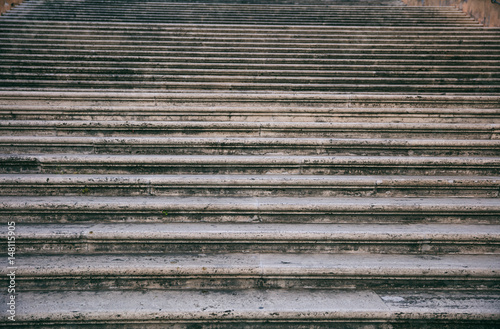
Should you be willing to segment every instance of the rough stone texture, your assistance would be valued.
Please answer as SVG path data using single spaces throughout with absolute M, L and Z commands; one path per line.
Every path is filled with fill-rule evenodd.
M 17 322 L 8 321 L 6 305 L 9 268 L 0 268 L 0 328 L 36 328 L 317 329 L 335 328 L 350 329 L 460 329 L 500 327 L 500 143 L 500 29 L 486 28 L 454 7 L 412 7 L 395 0 L 278 0 L 268 4 L 259 0 L 222 1 L 132 0 L 29 0 L 0 17 L 0 221 L 16 223 Z M 2 236 L 2 251 L 8 244 Z
M 147 328 L 157 328 L 158 323 L 163 326 L 174 323 L 185 324 L 176 328 L 198 327 L 203 328 L 216 328 L 209 324 L 214 321 L 221 322 L 216 327 L 259 328 L 271 324 L 273 328 L 304 328 L 327 328 L 337 324 L 341 328 L 361 328 L 368 323 L 368 328 L 381 328 L 402 327 L 427 325 L 466 328 L 475 322 L 479 328 L 492 328 L 499 319 L 498 312 L 498 295 L 486 292 L 473 295 L 466 293 L 430 293 L 426 294 L 386 293 L 377 294 L 370 291 L 318 291 L 249 290 L 238 292 L 218 292 L 160 291 L 138 292 L 72 292 L 65 294 L 50 292 L 41 295 L 34 293 L 25 293 L 26 300 L 20 310 L 21 315 L 15 325 L 21 326 L 35 319 L 42 319 L 39 324 L 58 326 L 60 323 L 87 324 L 107 322 L 111 325 L 121 326 L 135 323 Z

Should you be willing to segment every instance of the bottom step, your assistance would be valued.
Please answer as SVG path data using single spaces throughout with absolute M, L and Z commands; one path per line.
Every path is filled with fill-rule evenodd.
M 103 328 L 292 328 L 378 328 L 497 328 L 500 323 L 500 294 L 484 292 L 469 293 L 457 292 L 410 293 L 395 292 L 378 294 L 371 291 L 305 290 L 247 290 L 243 291 L 151 291 L 103 292 L 71 292 L 21 293 L 16 297 L 15 322 L 8 319 L 7 304 L 2 302 L 0 326 L 12 328 L 36 324 L 38 328 L 82 327 Z

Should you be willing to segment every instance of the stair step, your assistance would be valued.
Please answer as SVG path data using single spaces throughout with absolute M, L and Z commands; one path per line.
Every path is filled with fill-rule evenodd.
M 165 66 L 172 62 L 177 63 L 181 62 L 188 66 L 190 62 L 199 62 L 198 65 L 203 65 L 203 63 L 218 64 L 222 62 L 226 65 L 258 64 L 278 65 L 316 65 L 340 66 L 344 65 L 348 67 L 354 66 L 361 67 L 377 65 L 416 66 L 435 66 L 439 67 L 458 66 L 461 70 L 474 69 L 479 71 L 481 66 L 495 70 L 500 66 L 499 62 L 484 56 L 478 61 L 471 61 L 470 57 L 451 56 L 435 54 L 431 56 L 410 57 L 411 55 L 399 55 L 395 57 L 390 54 L 369 55 L 349 54 L 330 58 L 319 56 L 304 55 L 301 59 L 295 53 L 293 57 L 279 57 L 274 53 L 259 53 L 252 57 L 248 56 L 244 58 L 237 52 L 228 57 L 228 53 L 214 53 L 210 54 L 204 53 L 185 53 L 151 56 L 145 53 L 137 55 L 109 54 L 100 54 L 84 52 L 80 54 L 69 55 L 65 52 L 55 53 L 27 53 L 27 51 L 8 53 L 4 48 L 2 56 L 6 60 L 41 61 L 69 61 L 78 63 L 85 61 L 93 64 L 97 61 L 102 61 L 109 65 L 119 65 L 126 62 L 132 62 L 136 65 L 161 65 Z
M 245 50 L 252 49 L 280 49 L 289 51 L 298 50 L 320 53 L 329 50 L 342 51 L 369 50 L 373 52 L 383 50 L 388 51 L 396 48 L 402 52 L 420 53 L 426 51 L 433 51 L 447 53 L 458 53 L 462 52 L 471 53 L 498 53 L 500 48 L 498 44 L 498 39 L 489 43 L 478 39 L 475 44 L 464 43 L 459 40 L 449 44 L 440 44 L 438 40 L 432 44 L 429 40 L 415 41 L 408 45 L 408 40 L 392 40 L 378 43 L 371 40 L 352 42 L 329 40 L 321 40 L 314 42 L 308 39 L 291 41 L 285 40 L 268 41 L 260 40 L 253 41 L 237 39 L 233 40 L 215 39 L 161 40 L 123 40 L 116 39 L 103 41 L 89 39 L 88 40 L 65 38 L 64 44 L 60 44 L 61 40 L 55 39 L 45 39 L 38 37 L 20 39 L 0 38 L 3 48 L 22 48 L 26 47 L 30 49 L 64 49 L 68 50 L 75 49 L 111 49 L 122 50 L 133 49 L 138 46 L 145 50 L 153 51 L 157 50 L 202 49 L 208 52 L 212 49 L 222 48 L 232 51 L 240 48 Z
M 0 136 L 0 146 L 6 154 L 19 153 L 31 154 L 42 153 L 97 154 L 131 154 L 214 155 L 330 155 L 346 156 L 351 155 L 376 156 L 398 155 L 409 156 L 417 155 L 426 156 L 500 156 L 500 140 L 480 140 L 382 139 L 292 138 L 258 138 L 216 137 L 99 137 L 7 136 Z
M 261 289 L 238 291 L 155 290 L 145 291 L 79 291 L 21 292 L 18 297 L 24 301 L 19 304 L 15 322 L 9 323 L 10 328 L 31 324 L 33 320 L 42 328 L 56 328 L 62 325 L 89 325 L 99 328 L 140 324 L 143 328 L 157 328 L 175 325 L 178 329 L 196 325 L 200 328 L 207 328 L 208 323 L 216 322 L 220 329 L 236 328 L 243 322 L 248 329 L 265 328 L 289 328 L 298 329 L 307 326 L 316 329 L 332 328 L 332 325 L 345 327 L 354 325 L 360 328 L 382 328 L 387 325 L 404 327 L 417 324 L 424 324 L 430 328 L 445 327 L 463 329 L 479 326 L 492 328 L 500 322 L 498 313 L 500 296 L 494 292 L 479 292 L 473 293 L 456 291 L 422 292 L 384 292 L 376 293 L 370 290 L 350 291 L 328 290 L 269 290 Z M 5 311 L 2 316 L 5 320 L 8 315 Z
M 222 156 L 164 155 L 96 155 L 92 154 L 84 155 L 60 154 L 32 155 L 18 154 L 14 155 L 0 154 L 0 173 L 87 174 L 185 174 L 301 174 L 308 175 L 452 175 L 476 175 L 497 176 L 500 169 L 500 157 L 430 157 L 344 156 L 242 156 L 226 155 Z
M 266 197 L 239 198 L 217 197 L 102 197 L 82 196 L 52 197 L 48 196 L 32 197 L 7 196 L 1 198 L 0 209 L 0 218 L 21 223 L 53 223 L 92 222 L 97 220 L 101 222 L 219 222 L 327 223 L 442 223 L 497 224 L 500 217 L 500 198 L 356 198 Z
M 422 74 L 410 75 L 405 80 L 403 71 L 380 77 L 377 73 L 355 75 L 335 74 L 329 76 L 314 74 L 310 76 L 306 75 L 307 72 L 299 72 L 299 74 L 291 75 L 268 72 L 248 72 L 244 73 L 223 71 L 215 72 L 201 72 L 189 75 L 184 71 L 166 74 L 139 74 L 135 72 L 128 72 L 124 74 L 119 70 L 115 70 L 112 75 L 105 72 L 93 73 L 78 73 L 32 72 L 0 72 L 0 78 L 5 78 L 5 82 L 12 81 L 31 81 L 50 84 L 63 83 L 69 84 L 73 81 L 77 83 L 100 85 L 106 86 L 112 84 L 126 84 L 135 85 L 135 88 L 154 87 L 158 88 L 162 86 L 174 88 L 178 86 L 189 85 L 196 82 L 203 86 L 214 86 L 229 84 L 229 89 L 244 84 L 253 84 L 257 87 L 276 84 L 285 86 L 302 83 L 311 87 L 318 86 L 342 87 L 351 84 L 360 84 L 371 85 L 375 88 L 381 85 L 400 85 L 405 86 L 422 85 L 429 88 L 437 86 L 445 90 L 451 85 L 455 85 L 459 91 L 468 85 L 478 89 L 490 87 L 491 91 L 497 91 L 496 83 L 500 85 L 500 76 L 489 73 L 484 75 L 476 74 L 470 77 L 465 76 L 441 77 L 434 77 Z
M 51 106 L 59 105 L 86 106 L 134 105 L 159 107 L 168 106 L 172 108 L 183 104 L 208 106 L 236 104 L 254 109 L 271 105 L 275 106 L 306 105 L 308 110 L 319 107 L 367 108 L 367 112 L 380 111 L 374 105 L 383 108 L 382 111 L 388 108 L 401 107 L 405 108 L 405 113 L 409 112 L 407 107 L 417 111 L 423 108 L 438 108 L 442 106 L 449 109 L 450 114 L 454 110 L 466 108 L 471 109 L 498 109 L 500 102 L 498 95 L 429 94 L 423 94 L 419 95 L 399 93 L 377 94 L 352 94 L 330 93 L 289 93 L 259 92 L 255 93 L 233 92 L 227 91 L 218 93 L 182 92 L 135 92 L 113 91 L 101 92 L 93 90 L 86 90 L 77 92 L 60 90 L 56 91 L 45 90 L 17 91 L 1 90 L 0 95 L 0 104 L 17 106 L 25 104 L 34 105 L 47 104 Z M 261 111 L 266 112 L 267 108 Z
M 16 261 L 16 278 L 24 291 L 35 290 L 124 290 L 172 288 L 207 289 L 297 288 L 312 287 L 310 288 L 375 289 L 379 290 L 411 288 L 415 290 L 421 289 L 428 291 L 443 289 L 456 290 L 487 290 L 499 288 L 499 255 L 443 255 L 435 256 L 346 254 L 225 254 L 219 253 L 214 255 L 208 254 L 123 255 L 76 255 L 24 256 Z M 2 276 L 7 277 L 9 270 L 2 270 Z
M 313 44 L 318 46 L 336 44 L 350 45 L 367 44 L 387 45 L 394 44 L 408 46 L 414 45 L 429 46 L 448 45 L 475 46 L 488 45 L 492 47 L 500 40 L 500 36 L 484 34 L 466 34 L 459 37 L 455 34 L 431 35 L 420 34 L 404 35 L 388 31 L 384 33 L 374 34 L 354 32 L 349 35 L 333 31 L 319 35 L 309 31 L 302 31 L 294 33 L 288 33 L 278 30 L 272 32 L 277 34 L 269 35 L 262 32 L 247 32 L 243 31 L 225 32 L 192 32 L 186 31 L 180 32 L 156 31 L 112 31 L 87 30 L 79 28 L 65 29 L 46 29 L 42 27 L 34 30 L 20 30 L 16 32 L 16 37 L 0 36 L 0 41 L 21 44 L 30 42 L 39 43 L 57 43 L 64 39 L 75 43 L 80 42 L 100 44 L 172 44 L 176 42 L 197 42 L 251 44 L 283 44 L 292 45 Z
M 344 19 L 332 17 L 326 17 L 323 19 L 319 19 L 312 17 L 308 20 L 291 16 L 280 17 L 279 19 L 274 19 L 267 17 L 251 17 L 231 15 L 219 18 L 211 17 L 194 17 L 190 16 L 182 17 L 170 16 L 172 17 L 130 16 L 119 16 L 114 13 L 107 16 L 103 15 L 50 15 L 50 13 L 40 13 L 24 20 L 29 22 L 30 19 L 47 21 L 56 20 L 63 21 L 68 20 L 76 22 L 86 22 L 91 23 L 95 21 L 105 20 L 109 22 L 140 22 L 169 24 L 171 23 L 180 24 L 178 23 L 191 24 L 200 20 L 205 24 L 236 25 L 240 24 L 247 25 L 247 24 L 273 26 L 279 26 L 288 24 L 299 26 L 313 25 L 346 26 L 401 26 L 410 27 L 414 25 L 446 27 L 481 26 L 478 22 L 468 18 L 461 18 L 431 19 L 423 18 L 403 19 L 399 20 L 391 16 L 365 20 L 361 17 L 352 19 Z M 3 16 L 7 21 L 10 17 L 19 18 L 10 12 Z
M 39 8 L 30 13 L 29 17 L 15 12 L 7 12 L 6 17 L 41 18 L 48 19 L 89 20 L 103 18 L 108 22 L 119 21 L 135 21 L 142 20 L 148 22 L 153 22 L 161 19 L 162 23 L 171 21 L 178 22 L 183 21 L 192 22 L 201 21 L 205 23 L 212 21 L 219 22 L 235 21 L 240 20 L 244 22 L 264 22 L 268 24 L 275 22 L 284 22 L 288 20 L 293 24 L 300 24 L 315 23 L 319 25 L 326 22 L 338 22 L 336 19 L 342 22 L 362 21 L 363 17 L 370 22 L 385 22 L 390 19 L 394 20 L 387 22 L 389 26 L 394 22 L 411 22 L 415 21 L 432 22 L 437 26 L 459 22 L 469 23 L 474 22 L 472 18 L 459 11 L 453 12 L 432 12 L 428 11 L 414 12 L 403 10 L 366 10 L 355 8 L 348 10 L 338 10 L 333 7 L 324 7 L 318 6 L 311 10 L 296 10 L 300 8 L 281 8 L 277 10 L 268 6 L 259 9 L 253 8 L 247 9 L 240 6 L 229 8 L 192 7 L 188 8 L 176 8 L 158 9 L 148 8 L 150 12 L 142 10 L 138 11 L 127 7 L 113 8 L 99 7 L 99 11 L 86 10 L 88 7 L 65 9 L 58 8 L 56 13 L 52 8 Z M 296 16 L 300 12 L 300 21 Z
M 144 254 L 186 253 L 190 254 L 205 253 L 323 253 L 330 254 L 334 253 L 359 254 L 369 253 L 380 254 L 430 255 L 449 254 L 500 254 L 500 225 L 426 224 L 385 225 L 377 224 L 308 224 L 208 223 L 165 223 L 143 224 L 68 224 L 62 226 L 58 224 L 29 224 L 21 223 L 16 227 L 16 251 L 21 255 L 47 254 L 92 254 L 121 255 L 129 253 Z
M 73 61 L 66 60 L 65 57 L 49 59 L 37 59 L 27 60 L 22 58 L 3 59 L 0 68 L 6 72 L 14 71 L 27 72 L 40 70 L 47 71 L 47 65 L 58 71 L 64 70 L 69 72 L 73 70 L 81 72 L 86 71 L 96 72 L 112 70 L 126 69 L 130 72 L 140 71 L 145 72 L 174 72 L 182 70 L 191 71 L 206 71 L 219 69 L 224 70 L 240 70 L 244 69 L 251 72 L 255 71 L 270 72 L 278 74 L 280 70 L 292 73 L 321 74 L 325 71 L 329 74 L 354 72 L 356 74 L 363 74 L 363 72 L 385 74 L 389 71 L 403 71 L 408 75 L 421 74 L 455 74 L 459 75 L 476 74 L 497 74 L 500 70 L 500 66 L 486 65 L 473 65 L 469 66 L 451 65 L 437 65 L 431 66 L 418 64 L 414 65 L 402 65 L 394 64 L 380 65 L 335 64 L 327 65 L 319 63 L 315 64 L 271 63 L 236 63 L 228 63 L 214 59 L 207 63 L 172 61 L 147 62 L 119 61 L 120 62 L 91 59 L 84 61 L 77 60 Z
M 123 104 L 112 105 L 104 104 L 84 105 L 62 104 L 47 99 L 48 105 L 40 105 L 27 98 L 26 103 L 34 105 L 0 105 L 0 115 L 3 120 L 2 125 L 7 130 L 6 124 L 15 120 L 27 120 L 31 121 L 46 120 L 47 124 L 53 121 L 68 120 L 98 122 L 107 122 L 111 126 L 113 121 L 126 121 L 130 126 L 135 121 L 152 122 L 156 125 L 167 125 L 171 122 L 196 122 L 200 124 L 216 124 L 223 121 L 230 125 L 237 125 L 239 121 L 249 125 L 266 124 L 284 127 L 288 124 L 321 125 L 356 125 L 360 129 L 369 123 L 372 129 L 383 126 L 394 126 L 400 124 L 425 126 L 431 124 L 441 124 L 444 132 L 451 133 L 450 126 L 458 127 L 467 121 L 471 127 L 480 123 L 486 130 L 492 122 L 495 128 L 500 119 L 500 109 L 486 108 L 495 106 L 493 102 L 489 103 L 486 99 L 477 98 L 478 102 L 475 106 L 484 105 L 484 109 L 469 107 L 465 101 L 464 108 L 446 108 L 451 105 L 442 100 L 444 108 L 416 108 L 386 107 L 384 100 L 374 101 L 379 107 L 370 108 L 338 107 L 345 104 L 324 104 L 311 101 L 312 105 L 302 104 L 265 104 L 259 105 L 246 103 L 242 100 L 240 104 L 208 104 L 204 105 L 166 104 L 149 105 L 146 100 L 141 104 L 127 104 L 127 100 L 123 100 Z M 496 139 L 496 132 L 491 131 L 491 138 Z M 105 125 L 100 127 L 102 133 L 105 133 Z M 405 133 L 411 134 L 410 129 L 406 128 Z M 464 128 L 464 134 L 472 131 Z M 424 98 L 421 105 L 427 105 Z
M 456 84 L 452 83 L 440 85 L 438 81 L 427 84 L 406 84 L 388 83 L 372 84 L 368 82 L 354 81 L 350 84 L 318 83 L 288 83 L 232 82 L 228 81 L 218 82 L 180 81 L 176 82 L 162 81 L 157 82 L 123 81 L 97 81 L 74 80 L 37 80 L 5 79 L 0 81 L 0 88 L 25 90 L 36 89 L 56 90 L 64 87 L 68 91 L 75 91 L 81 88 L 86 89 L 111 89 L 159 92 L 164 89 L 172 91 L 192 91 L 196 92 L 217 91 L 229 91 L 233 90 L 243 92 L 264 91 L 313 92 L 338 92 L 342 93 L 355 92 L 396 92 L 419 93 L 423 92 L 432 93 L 443 92 L 496 94 L 500 93 L 500 84 L 491 84 L 485 79 L 479 84 Z
M 250 25 L 240 24 L 236 25 L 204 24 L 164 24 L 158 23 L 152 24 L 144 23 L 105 22 L 101 21 L 91 22 L 28 20 L 17 19 L 11 17 L 0 20 L 0 26 L 7 31 L 18 31 L 22 36 L 22 32 L 40 33 L 44 35 L 55 33 L 62 35 L 73 32 L 82 35 L 97 34 L 105 32 L 114 34 L 119 33 L 129 36 L 138 33 L 144 33 L 156 35 L 172 35 L 176 36 L 197 35 L 212 35 L 221 36 L 238 34 L 250 37 L 259 35 L 268 37 L 277 36 L 301 35 L 330 37 L 333 35 L 365 39 L 374 36 L 396 36 L 404 38 L 409 37 L 431 37 L 440 39 L 444 37 L 450 37 L 461 40 L 467 37 L 476 37 L 480 39 L 484 37 L 498 38 L 499 28 L 487 28 L 480 26 L 439 27 L 433 26 L 420 27 L 416 26 L 406 27 L 374 26 L 337 27 L 333 26 L 301 26 L 287 25 L 283 26 L 261 25 Z
M 0 76 L 9 79 L 17 77 L 21 79 L 44 79 L 48 80 L 61 79 L 97 80 L 104 81 L 139 81 L 143 82 L 191 80 L 196 81 L 231 81 L 238 82 L 242 81 L 296 83 L 301 80 L 307 83 L 334 83 L 340 81 L 346 83 L 366 82 L 381 83 L 401 83 L 405 80 L 407 84 L 441 83 L 469 84 L 473 83 L 480 84 L 500 80 L 500 73 L 475 71 L 471 72 L 421 72 L 398 70 L 387 72 L 382 72 L 365 70 L 361 71 L 338 70 L 332 71 L 287 70 L 272 67 L 265 70 L 259 69 L 233 70 L 224 68 L 216 69 L 172 69 L 118 68 L 109 67 L 101 68 L 87 66 L 87 68 L 53 66 L 49 68 L 18 66 L 16 67 L 0 67 Z
M 358 49 L 352 48 L 341 48 L 339 52 L 329 48 L 310 49 L 277 47 L 226 47 L 222 45 L 218 47 L 189 47 L 185 46 L 167 47 L 159 47 L 155 49 L 148 50 L 138 46 L 123 47 L 119 46 L 113 46 L 87 49 L 82 45 L 73 47 L 57 46 L 50 48 L 46 45 L 42 45 L 38 48 L 19 45 L 8 45 L 0 47 L 5 55 L 29 55 L 74 56 L 80 60 L 85 57 L 112 56 L 120 58 L 125 56 L 154 57 L 163 59 L 185 57 L 216 57 L 228 59 L 234 58 L 253 59 L 280 59 L 281 61 L 289 59 L 314 60 L 330 60 L 349 59 L 356 64 L 358 60 L 413 60 L 419 62 L 423 60 L 446 60 L 445 63 L 449 65 L 461 60 L 471 62 L 478 60 L 484 61 L 479 64 L 483 65 L 492 60 L 491 56 L 496 56 L 500 52 L 496 49 L 460 49 L 440 50 L 436 48 L 418 50 L 416 49 L 396 49 L 390 47 L 386 49 L 366 46 L 368 47 Z
M 427 123 L 371 123 L 357 122 L 351 123 L 327 122 L 278 122 L 272 123 L 235 121 L 229 122 L 206 121 L 118 121 L 102 120 L 83 121 L 73 120 L 69 121 L 1 120 L 0 125 L 0 135 L 7 136 L 22 136 L 28 134 L 32 136 L 143 136 L 151 135 L 172 136 L 236 137 L 246 136 L 251 137 L 280 137 L 295 138 L 302 137 L 315 138 L 400 138 L 481 139 L 487 140 L 500 139 L 500 124 L 449 124 Z
M 47 175 L 11 174 L 9 175 L 0 175 L 0 195 L 23 195 L 27 196 L 58 195 L 127 196 L 137 195 L 176 196 L 229 196 L 233 197 L 266 196 L 348 196 L 389 197 L 441 197 L 446 196 L 459 197 L 489 197 L 498 198 L 500 191 L 500 181 L 499 177 L 469 176 L 363 176 L 281 175 L 114 175 Z
M 500 28 L 486 28 L 456 7 L 411 7 L 398 0 L 153 0 L 29 0 L 0 17 L 0 150 L 0 216 L 16 239 L 11 265 L 0 269 L 6 287 L 16 280 L 16 322 L 8 318 L 11 305 L 3 307 L 0 327 L 74 328 L 85 326 L 100 328 L 261 328 L 324 329 L 332 327 L 374 329 L 426 327 L 444 329 L 495 328 L 500 325 L 500 65 Z M 13 299 L 5 290 L 1 298 Z

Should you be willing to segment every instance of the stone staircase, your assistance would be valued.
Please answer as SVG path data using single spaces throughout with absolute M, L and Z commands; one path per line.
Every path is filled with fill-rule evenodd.
M 0 18 L 0 214 L 4 229 L 15 226 L 15 260 L 1 269 L 2 285 L 0 327 L 17 328 L 400 328 L 498 328 L 500 324 L 500 48 L 500 29 L 483 27 L 452 7 L 408 7 L 395 0 L 206 1 L 28 0 Z M 9 317 L 9 275 L 15 271 L 15 321 Z M 3 234 L 2 247 L 7 265 L 7 234 Z

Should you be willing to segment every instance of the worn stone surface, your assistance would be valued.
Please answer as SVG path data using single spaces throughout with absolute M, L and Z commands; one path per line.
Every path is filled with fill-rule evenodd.
M 500 214 L 499 149 L 500 101 L 499 28 L 486 28 L 454 7 L 412 7 L 395 0 L 279 0 L 269 4 L 258 0 L 204 2 L 200 1 L 29 0 L 0 17 L 0 222 L 16 222 L 17 322 L 9 321 L 4 298 L 12 298 L 1 288 L 0 328 L 36 328 L 321 329 L 499 328 L 500 324 Z M 0 268 L 1 285 L 10 285 L 9 268 Z M 2 236 L 2 250 L 9 246 Z
M 194 323 L 198 321 L 205 323 L 220 320 L 222 325 L 228 323 L 253 322 L 255 327 L 261 326 L 264 321 L 277 324 L 292 320 L 307 322 L 309 327 L 316 328 L 322 326 L 321 322 L 329 321 L 329 327 L 337 321 L 345 325 L 345 321 L 349 321 L 357 327 L 364 322 L 380 323 L 375 327 L 382 328 L 380 324 L 403 323 L 407 326 L 409 320 L 427 320 L 438 325 L 443 322 L 460 326 L 475 318 L 480 327 L 481 321 L 491 329 L 498 320 L 498 295 L 486 292 L 475 295 L 457 292 L 445 292 L 429 294 L 383 293 L 379 294 L 369 291 L 348 292 L 344 291 L 315 291 L 249 290 L 240 292 L 208 292 L 164 291 L 134 292 L 67 292 L 25 293 L 21 295 L 25 301 L 20 311 L 22 315 L 16 325 L 22 325 L 30 321 L 36 321 L 40 324 L 77 323 L 90 323 L 129 324 L 139 320 L 145 326 L 157 323 L 187 322 Z

